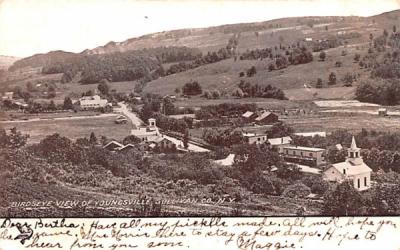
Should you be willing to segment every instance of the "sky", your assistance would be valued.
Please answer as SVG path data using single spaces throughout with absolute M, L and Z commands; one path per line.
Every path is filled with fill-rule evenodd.
M 120 42 L 130 38 L 150 33 L 183 28 L 195 28 L 237 23 L 264 21 L 283 17 L 304 16 L 346 16 L 350 15 L 369 16 L 400 8 L 400 0 L 263 0 L 232 0 L 228 1 L 220 0 L 185 0 L 55 0 L 0 0 L 0 55 L 24 57 L 39 53 L 44 53 L 54 50 L 60 50 L 78 52 L 104 45 L 110 41 Z

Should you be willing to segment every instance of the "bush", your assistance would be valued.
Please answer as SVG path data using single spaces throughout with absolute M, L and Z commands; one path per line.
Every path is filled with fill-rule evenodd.
M 289 186 L 283 191 L 282 195 L 286 197 L 293 198 L 304 198 L 308 196 L 311 192 L 311 189 L 305 185 L 301 183 L 296 183 L 294 184 Z
M 312 193 L 316 194 L 323 195 L 327 192 L 330 186 L 328 182 L 323 180 L 320 176 L 312 175 L 311 175 L 303 178 L 302 178 L 301 182 L 305 185 L 310 188 L 311 192 Z
M 247 77 L 251 77 L 255 75 L 257 72 L 256 68 L 254 67 L 256 66 L 252 66 L 251 68 L 247 70 L 246 75 L 247 73 Z
M 326 57 L 326 53 L 323 51 L 321 51 L 319 55 L 319 57 L 321 61 L 325 61 Z
M 335 85 L 336 83 L 336 74 L 333 72 L 331 72 L 329 76 L 329 79 L 328 84 L 331 85 Z
M 202 93 L 202 89 L 200 85 L 197 81 L 193 81 L 185 84 L 182 89 L 182 93 L 186 95 L 198 95 Z

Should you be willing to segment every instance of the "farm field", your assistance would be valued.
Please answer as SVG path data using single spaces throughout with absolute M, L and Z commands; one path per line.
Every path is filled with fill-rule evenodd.
M 354 98 L 355 87 L 342 87 L 320 88 L 310 88 L 302 88 L 288 89 L 284 90 L 285 96 L 290 100 L 305 100 L 326 99 L 344 99 L 346 100 Z
M 43 113 L 33 114 L 20 112 L 10 111 L 8 112 L 3 112 L 0 116 L 0 121 L 17 120 L 38 119 L 49 119 L 67 117 L 88 116 L 94 116 L 102 114 L 99 112 L 89 111 L 67 112 L 47 113 Z
M 298 108 L 315 107 L 314 103 L 308 102 L 295 102 L 287 100 L 282 100 L 262 98 L 241 98 L 243 99 L 232 98 L 210 99 L 210 100 L 198 97 L 194 97 L 184 100 L 178 100 L 173 104 L 177 107 L 200 107 L 210 105 L 216 105 L 224 103 L 239 103 L 243 104 L 248 103 L 255 103 L 258 107 L 268 109 L 282 109 L 287 108 L 285 109 Z
M 62 83 L 58 84 L 58 88 L 65 94 L 63 95 L 81 96 L 81 93 L 89 91 L 93 91 L 97 90 L 98 83 L 92 84 L 81 84 L 79 83 L 61 84 Z M 121 92 L 126 93 L 134 92 L 135 82 L 136 81 L 126 81 L 122 82 L 113 82 L 109 83 L 110 92 L 111 91 L 115 89 L 117 92 Z
M 345 107 L 377 107 L 381 105 L 370 103 L 366 103 L 360 102 L 356 100 L 350 100 L 346 101 L 342 100 L 334 100 L 328 101 L 330 100 L 327 100 L 323 101 L 314 101 L 315 104 L 320 107 L 330 108 Z
M 354 88 L 349 88 L 343 87 L 342 78 L 348 73 L 359 75 L 358 81 L 361 82 L 365 77 L 365 71 L 359 68 L 358 64 L 353 62 L 355 53 L 365 53 L 364 49 L 353 47 L 343 47 L 326 50 L 326 58 L 324 62 L 319 61 L 319 53 L 313 53 L 314 60 L 308 64 L 292 65 L 287 68 L 281 70 L 269 71 L 268 67 L 271 62 L 269 59 L 263 60 L 239 60 L 235 62 L 232 58 L 183 72 L 171 75 L 149 82 L 144 89 L 144 92 L 165 94 L 174 94 L 175 88 L 182 88 L 184 84 L 192 80 L 198 81 L 204 90 L 212 90 L 217 89 L 225 92 L 229 95 L 236 88 L 241 80 L 262 86 L 271 85 L 283 89 L 290 100 L 298 100 L 323 99 L 352 98 L 354 93 Z M 239 72 L 244 72 L 252 66 L 256 67 L 257 73 L 252 77 L 239 77 Z M 337 85 L 327 86 L 328 78 L 331 71 L 336 74 L 337 81 Z M 318 78 L 321 78 L 323 82 L 323 88 L 318 90 L 314 88 Z M 342 63 L 342 67 L 334 67 L 337 61 Z M 347 55 L 341 56 L 342 51 L 346 51 Z M 319 93 L 314 96 L 315 92 Z
M 0 123 L 3 128 L 8 129 L 15 127 L 23 133 L 29 134 L 30 136 L 27 143 L 36 143 L 47 136 L 56 133 L 58 133 L 71 139 L 76 139 L 82 137 L 89 137 L 91 132 L 94 132 L 98 139 L 103 135 L 107 136 L 109 138 L 120 140 L 129 135 L 131 127 L 131 123 L 123 124 L 114 124 L 115 116 L 111 116 L 109 117 L 97 117 L 80 119 L 45 121 L 22 122 L 4 123 Z
M 395 116 L 391 117 L 384 117 L 376 115 L 362 114 L 351 114 L 341 113 L 343 114 L 331 115 L 324 115 L 312 117 L 294 117 L 280 118 L 289 125 L 295 128 L 296 132 L 302 132 L 323 131 L 330 132 L 339 129 L 344 129 L 350 132 L 359 132 L 363 128 L 368 130 L 385 131 L 396 132 L 400 132 L 400 117 Z

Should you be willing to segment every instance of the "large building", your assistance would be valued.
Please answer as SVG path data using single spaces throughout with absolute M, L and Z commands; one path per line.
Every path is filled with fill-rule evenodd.
M 148 123 L 149 125 L 144 127 L 140 127 L 136 129 L 131 130 L 131 135 L 133 135 L 137 137 L 142 141 L 147 142 L 153 142 L 161 138 L 161 135 L 156 125 L 156 120 L 152 118 L 151 117 L 148 121 Z
M 292 145 L 294 146 L 287 146 L 283 147 L 283 159 L 287 162 L 296 163 L 301 165 L 312 166 L 321 166 L 325 164 L 326 164 L 325 157 L 325 149 L 319 148 L 306 147 L 296 146 Z
M 371 188 L 371 174 L 372 170 L 365 164 L 360 154 L 361 149 L 357 147 L 355 140 L 353 136 L 351 146 L 348 150 L 348 155 L 346 161 L 334 164 L 323 172 L 323 178 L 328 181 L 337 182 L 342 182 L 346 180 L 350 180 L 353 184 L 354 188 L 361 191 Z
M 107 106 L 108 102 L 106 99 L 101 99 L 101 97 L 97 95 L 93 95 L 95 96 L 85 96 L 79 99 L 80 107 L 83 109 L 89 109 L 102 108 Z

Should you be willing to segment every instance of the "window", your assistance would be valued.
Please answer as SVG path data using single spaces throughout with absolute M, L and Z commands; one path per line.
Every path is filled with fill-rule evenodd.
M 311 153 L 308 154 L 310 155 L 308 156 L 313 157 L 313 154 Z
M 343 174 L 346 174 L 346 169 L 343 169 Z
M 360 188 L 360 179 L 358 177 L 357 182 L 357 187 Z
M 366 188 L 367 184 L 367 177 L 364 177 L 364 185 Z
M 260 139 L 262 138 L 257 138 L 258 141 L 262 140 Z
M 301 152 L 301 156 L 303 156 L 303 152 Z
M 354 152 L 350 152 L 350 158 L 354 158 Z

